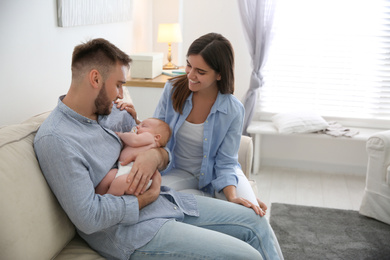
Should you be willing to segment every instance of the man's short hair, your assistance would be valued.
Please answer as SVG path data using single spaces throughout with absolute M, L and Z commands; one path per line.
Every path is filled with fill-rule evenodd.
M 97 39 L 93 39 L 85 43 L 76 46 L 73 51 L 71 68 L 72 70 L 72 77 L 76 78 L 81 75 L 92 70 L 96 68 L 105 80 L 110 71 L 118 62 L 122 65 L 129 67 L 132 60 L 129 56 L 107 40 L 100 38 Z

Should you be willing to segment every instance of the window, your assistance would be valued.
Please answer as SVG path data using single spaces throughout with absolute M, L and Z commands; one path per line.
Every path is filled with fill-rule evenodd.
M 390 5 L 388 1 L 380 0 L 367 1 L 363 0 L 279 0 L 276 9 L 269 56 L 264 69 L 264 85 L 260 88 L 257 111 L 258 116 L 262 119 L 266 119 L 271 115 L 276 113 L 294 110 L 307 110 L 314 111 L 325 117 L 348 125 L 390 128 Z

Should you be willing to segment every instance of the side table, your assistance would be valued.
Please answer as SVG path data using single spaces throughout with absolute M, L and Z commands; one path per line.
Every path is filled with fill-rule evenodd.
M 142 120 L 153 116 L 154 111 L 157 105 L 161 95 L 166 82 L 172 77 L 162 74 L 152 79 L 134 78 L 128 78 L 126 82 L 123 86 L 127 87 L 134 104 L 139 119 Z

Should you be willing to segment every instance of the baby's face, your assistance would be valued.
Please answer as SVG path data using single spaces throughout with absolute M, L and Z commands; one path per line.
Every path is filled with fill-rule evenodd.
M 144 132 L 148 132 L 154 134 L 155 134 L 155 130 L 156 130 L 159 123 L 157 120 L 151 119 L 144 119 L 137 127 L 137 134 L 140 134 Z

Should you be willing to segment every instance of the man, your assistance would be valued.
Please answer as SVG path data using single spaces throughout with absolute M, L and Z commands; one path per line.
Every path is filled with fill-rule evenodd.
M 60 98 L 57 106 L 41 126 L 34 141 L 34 148 L 42 170 L 45 177 L 64 210 L 76 227 L 78 233 L 95 250 L 108 259 L 145 259 L 158 257 L 158 259 L 197 259 L 201 258 L 214 259 L 276 259 L 277 255 L 269 225 L 265 218 L 260 218 L 251 210 L 228 202 L 176 192 L 166 187 L 161 187 L 161 176 L 154 172 L 167 166 L 169 159 L 168 153 L 162 148 L 151 149 L 139 155 L 133 165 L 132 174 L 135 180 L 138 176 L 152 176 L 152 184 L 149 189 L 143 192 L 147 180 L 140 178 L 132 183 L 140 182 L 141 186 L 130 187 L 135 195 L 114 196 L 109 194 L 101 195 L 95 194 L 95 188 L 111 168 L 115 167 L 122 147 L 120 140 L 115 133 L 129 131 L 136 123 L 127 111 L 120 111 L 113 105 L 113 101 L 122 97 L 122 89 L 131 58 L 105 39 L 96 39 L 75 47 L 72 59 L 72 80 L 70 88 L 66 96 Z

